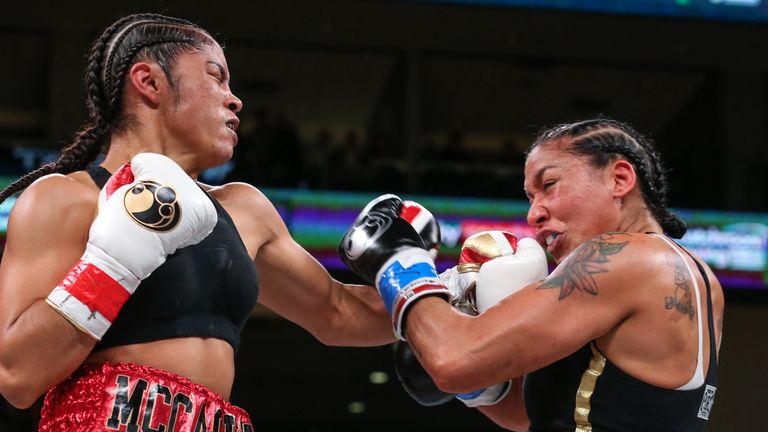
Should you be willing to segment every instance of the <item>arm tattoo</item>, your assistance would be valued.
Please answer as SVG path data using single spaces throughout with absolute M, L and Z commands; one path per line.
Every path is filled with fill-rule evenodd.
M 589 240 L 581 245 L 554 271 L 552 275 L 543 282 L 537 289 L 547 289 L 560 288 L 559 300 L 564 299 L 576 290 L 594 295 L 598 294 L 597 284 L 591 275 L 607 272 L 608 268 L 604 264 L 609 262 L 608 256 L 617 254 L 627 245 L 629 241 L 618 241 L 617 237 L 625 234 L 613 233 L 611 234 L 604 234 L 595 239 Z
M 669 310 L 673 309 L 682 314 L 688 316 L 691 321 L 695 314 L 695 308 L 693 304 L 691 289 L 691 282 L 687 273 L 687 268 L 682 260 L 676 256 L 668 256 L 668 263 L 674 267 L 674 277 L 675 289 L 673 295 L 665 297 L 665 308 Z

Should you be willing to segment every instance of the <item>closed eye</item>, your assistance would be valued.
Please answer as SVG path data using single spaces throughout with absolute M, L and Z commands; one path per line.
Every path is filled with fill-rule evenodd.
M 227 82 L 229 77 L 223 66 L 213 61 L 209 61 L 208 64 L 213 66 L 213 68 L 209 69 L 209 74 L 215 78 L 220 84 Z

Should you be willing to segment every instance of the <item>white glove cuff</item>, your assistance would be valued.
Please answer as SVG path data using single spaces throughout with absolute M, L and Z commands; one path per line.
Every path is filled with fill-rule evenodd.
M 72 295 L 61 286 L 57 286 L 49 295 L 46 299 L 47 304 L 71 323 L 79 330 L 87 334 L 99 342 L 112 323 L 97 311 L 92 311 L 82 302 L 76 297 Z
M 97 258 L 91 262 L 91 258 L 96 258 L 86 253 L 72 268 L 64 278 L 52 291 L 45 302 L 80 330 L 97 340 L 101 340 L 120 310 L 132 293 L 125 285 L 117 281 L 113 275 L 102 268 L 110 268 Z M 112 259 L 105 263 L 113 263 Z M 138 282 L 133 287 L 134 291 Z
M 487 388 L 470 393 L 457 394 L 456 398 L 463 402 L 467 406 L 473 408 L 483 406 L 489 406 L 494 405 L 504 399 L 511 389 L 511 381 L 506 381 L 506 382 L 488 387 Z

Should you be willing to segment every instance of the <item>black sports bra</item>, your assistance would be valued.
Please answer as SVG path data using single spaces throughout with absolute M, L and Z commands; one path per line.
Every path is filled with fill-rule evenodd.
M 96 345 L 95 350 L 117 346 L 183 337 L 210 337 L 225 340 L 237 351 L 241 332 L 257 299 L 259 288 L 256 266 L 250 258 L 231 218 L 219 203 L 211 197 L 219 218 L 211 234 L 198 244 L 180 249 L 168 257 L 165 263 L 144 280 L 123 307 L 102 340 Z M 111 174 L 101 166 L 91 166 L 86 170 L 99 187 L 103 187 Z
M 710 281 L 702 265 L 691 255 L 706 285 L 707 329 L 709 336 L 709 368 L 703 384 L 692 390 L 673 390 L 657 387 L 639 380 L 623 371 L 606 358 L 593 342 L 586 345 L 576 352 L 541 369 L 526 375 L 524 383 L 524 395 L 526 408 L 531 424 L 529 431 L 539 432 L 591 431 L 598 432 L 609 431 L 698 432 L 705 428 L 714 400 L 718 378 L 717 352 L 712 305 Z M 666 371 L 658 370 L 661 375 Z

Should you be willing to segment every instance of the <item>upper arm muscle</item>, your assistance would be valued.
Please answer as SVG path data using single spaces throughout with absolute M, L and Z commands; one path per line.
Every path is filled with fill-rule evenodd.
M 93 218 L 95 206 L 95 190 L 64 176 L 49 176 L 30 186 L 17 201 L 9 219 L 7 240 L 0 269 L 0 325 L 7 329 L 23 311 L 36 301 L 46 297 L 83 252 L 89 228 Z
M 631 296 L 624 295 L 627 278 L 632 278 L 634 273 L 631 247 L 628 236 L 617 234 L 607 234 L 583 243 L 543 281 L 529 286 L 505 299 L 497 306 L 486 311 L 478 320 L 478 325 L 493 329 L 487 340 L 489 360 L 500 359 L 505 364 L 498 364 L 499 368 L 513 367 L 513 376 L 519 376 L 547 365 L 577 350 L 584 345 L 608 332 L 619 323 L 632 314 L 635 306 Z M 498 349 L 509 349 L 511 340 L 518 342 L 513 345 L 514 353 L 498 353 Z M 514 355 L 514 360 L 509 362 L 510 355 Z M 509 376 L 507 372 L 499 374 Z

